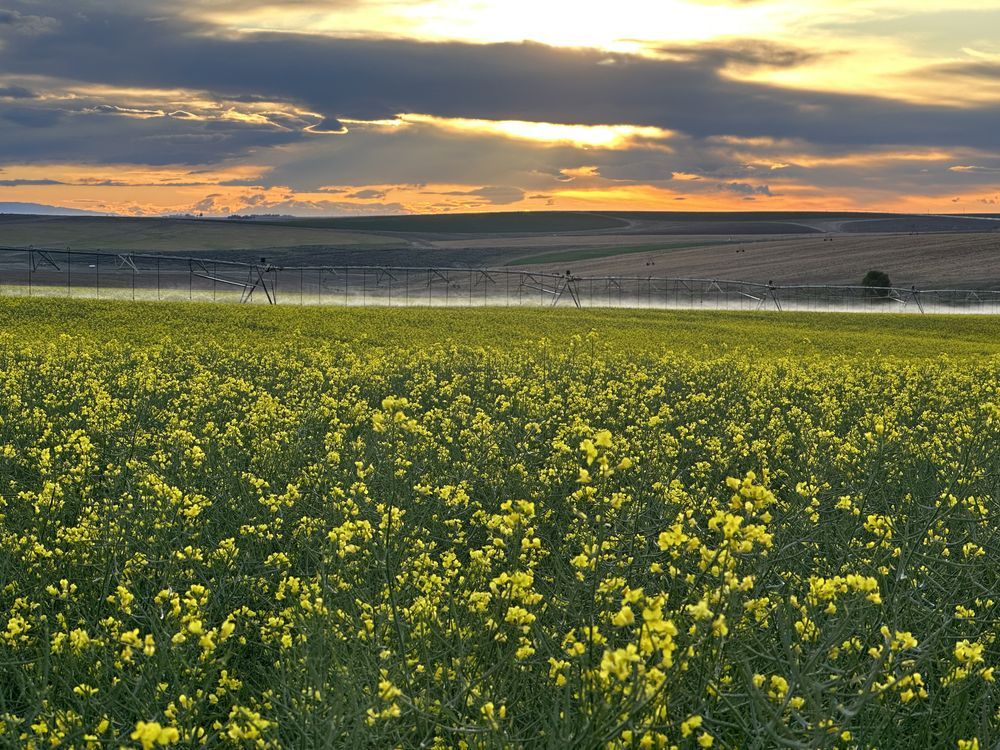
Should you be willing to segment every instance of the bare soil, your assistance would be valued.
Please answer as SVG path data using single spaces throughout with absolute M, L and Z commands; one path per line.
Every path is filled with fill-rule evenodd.
M 566 263 L 556 262 L 524 268 L 562 273 L 569 269 L 577 276 L 646 276 L 696 278 L 721 278 L 765 282 L 771 280 L 781 284 L 858 284 L 868 270 L 884 270 L 896 286 L 983 288 L 1000 288 L 1000 235 L 993 233 L 938 234 L 843 234 L 787 238 L 758 242 L 734 241 L 729 244 L 635 253 Z

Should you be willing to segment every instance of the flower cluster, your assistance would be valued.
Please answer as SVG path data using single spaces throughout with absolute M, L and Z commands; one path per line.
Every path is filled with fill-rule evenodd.
M 997 360 L 887 360 L 633 353 L 621 344 L 579 343 L 563 352 L 449 346 L 372 348 L 356 341 L 271 351 L 220 331 L 191 346 L 63 338 L 44 348 L 0 342 L 0 737 L 23 747 L 494 747 L 533 746 L 613 748 L 994 746 L 1000 737 L 1000 703 L 992 677 L 996 663 L 997 468 L 1000 464 L 1000 391 Z

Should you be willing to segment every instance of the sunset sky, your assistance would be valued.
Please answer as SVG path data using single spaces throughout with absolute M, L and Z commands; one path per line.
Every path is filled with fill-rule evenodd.
M 262 213 L 333 215 L 412 212 L 569 209 L 897 210 L 912 212 L 1000 212 L 1000 0 L 698 0 L 283 0 L 0 0 L 0 203 L 23 202 L 136 215 Z

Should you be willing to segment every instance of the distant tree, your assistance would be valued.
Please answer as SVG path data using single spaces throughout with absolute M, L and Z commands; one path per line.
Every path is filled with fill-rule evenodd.
M 889 296 L 891 281 L 887 273 L 879 270 L 869 270 L 862 280 L 862 286 L 866 287 L 869 294 L 871 295 L 885 298 Z

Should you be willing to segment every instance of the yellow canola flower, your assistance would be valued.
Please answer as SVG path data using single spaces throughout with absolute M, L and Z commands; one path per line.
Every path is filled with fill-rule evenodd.
M 632 643 L 624 648 L 606 650 L 602 657 L 600 668 L 601 675 L 606 679 L 612 676 L 622 681 L 629 677 L 634 664 L 641 660 L 638 651 Z
M 976 643 L 970 642 L 967 638 L 955 643 L 954 652 L 955 659 L 964 666 L 968 667 L 981 662 L 984 660 L 984 647 L 982 643 Z
M 144 750 L 149 750 L 155 746 L 167 746 L 180 740 L 179 731 L 173 727 L 164 727 L 158 722 L 145 722 L 141 721 L 136 724 L 135 730 L 130 735 L 131 739 L 139 741 Z
M 685 738 L 689 737 L 695 730 L 701 727 L 703 720 L 700 715 L 692 715 L 681 723 L 681 736 Z
M 697 620 L 707 620 L 713 618 L 713 613 L 705 599 L 703 599 L 695 604 L 685 606 L 688 613 Z
M 623 627 L 631 625 L 635 623 L 635 617 L 631 607 L 625 605 L 617 612 L 612 619 L 612 624 L 617 627 Z

